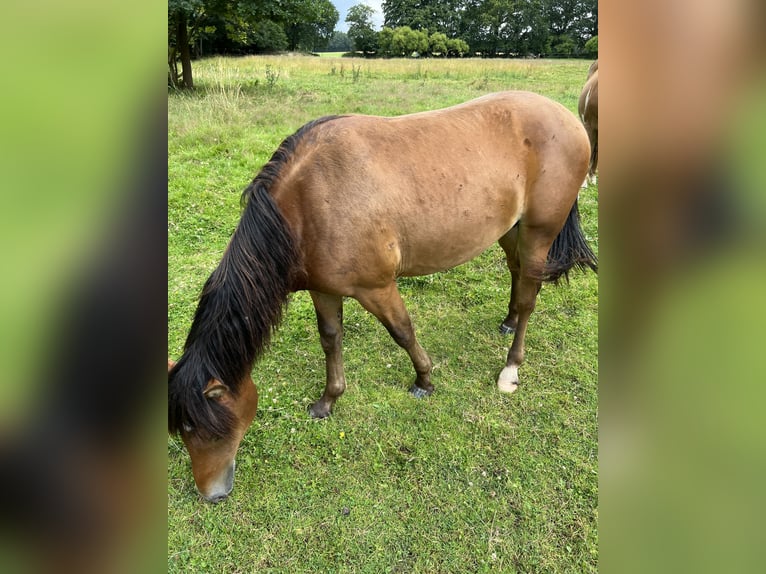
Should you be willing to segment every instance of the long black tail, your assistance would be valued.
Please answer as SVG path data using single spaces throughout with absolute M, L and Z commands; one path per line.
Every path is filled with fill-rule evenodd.
M 574 202 L 564 226 L 552 244 L 548 256 L 544 280 L 556 283 L 563 276 L 569 281 L 569 272 L 574 266 L 584 271 L 587 267 L 597 273 L 598 267 L 597 258 L 587 242 L 581 229 L 578 202 Z

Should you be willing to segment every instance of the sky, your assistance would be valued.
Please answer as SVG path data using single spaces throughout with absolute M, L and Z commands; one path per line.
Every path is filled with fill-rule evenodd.
M 382 29 L 383 17 L 383 11 L 381 7 L 382 0 L 330 0 L 339 12 L 339 19 L 336 28 L 337 31 L 348 32 L 348 25 L 345 21 L 347 11 L 351 7 L 358 4 L 365 4 L 376 11 L 372 18 L 373 28 L 377 30 Z

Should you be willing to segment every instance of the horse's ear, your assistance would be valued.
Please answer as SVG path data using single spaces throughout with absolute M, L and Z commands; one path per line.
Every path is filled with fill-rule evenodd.
M 212 400 L 217 400 L 223 397 L 227 393 L 229 392 L 229 387 L 217 380 L 213 379 L 208 384 L 204 390 L 203 393 L 206 398 Z

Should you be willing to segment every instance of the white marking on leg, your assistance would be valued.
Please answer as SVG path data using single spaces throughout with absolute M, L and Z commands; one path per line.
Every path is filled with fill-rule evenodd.
M 497 383 L 498 388 L 501 392 L 512 393 L 517 389 L 519 381 L 518 374 L 518 366 L 506 366 L 501 372 L 498 378 Z

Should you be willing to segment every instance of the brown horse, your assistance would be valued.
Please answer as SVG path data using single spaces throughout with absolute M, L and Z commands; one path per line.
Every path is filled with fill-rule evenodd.
M 514 392 L 518 383 L 518 368 L 523 359 L 525 330 L 543 280 L 555 281 L 574 267 L 597 269 L 595 257 L 581 234 L 576 199 L 588 166 L 589 143 L 581 122 L 560 104 L 529 92 L 501 92 L 446 109 L 391 118 L 364 116 L 325 117 L 308 124 L 285 140 L 243 194 L 244 212 L 221 261 L 204 286 L 182 357 L 169 371 L 169 431 L 180 434 L 189 451 L 197 488 L 208 501 L 225 499 L 232 487 L 235 452 L 256 411 L 258 395 L 250 377 L 253 362 L 264 351 L 290 292 L 308 289 L 315 306 L 320 337 L 326 360 L 326 385 L 322 397 L 309 408 L 312 417 L 326 417 L 346 387 L 342 356 L 342 297 L 353 297 L 381 321 L 396 342 L 409 353 L 417 375 L 411 391 L 417 398 L 432 393 L 430 358 L 418 343 L 396 284 L 397 277 L 430 274 L 469 261 L 497 240 L 504 249 L 512 276 L 511 300 L 501 331 L 516 333 L 497 383 L 501 392 Z
M 595 181 L 595 176 L 598 163 L 598 58 L 590 67 L 585 85 L 579 99 L 578 110 L 581 120 L 586 129 L 591 146 L 591 155 L 587 181 L 591 183 Z

